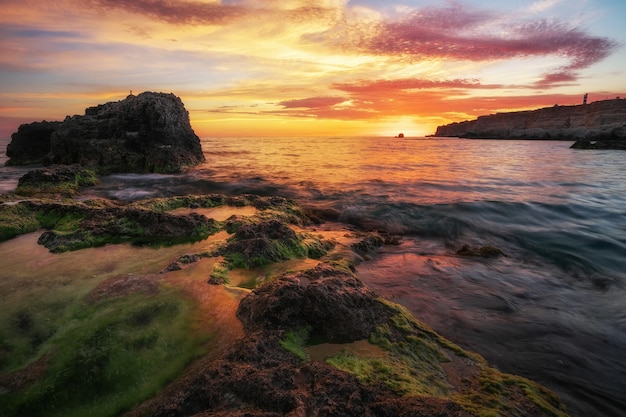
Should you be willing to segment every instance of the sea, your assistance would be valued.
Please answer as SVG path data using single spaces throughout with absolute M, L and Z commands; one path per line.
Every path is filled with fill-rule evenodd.
M 327 137 L 276 137 L 202 138 L 206 163 L 181 175 L 117 174 L 104 177 L 101 185 L 85 190 L 81 198 L 103 197 L 127 201 L 155 197 L 208 193 L 276 195 L 295 199 L 305 208 L 335 209 L 345 227 L 381 231 L 399 236 L 401 244 L 386 246 L 356 266 L 359 278 L 380 295 L 406 306 L 415 316 L 452 341 L 485 357 L 495 368 L 536 380 L 559 394 L 572 416 L 626 416 L 626 151 L 569 149 L 571 142 L 441 138 Z M 27 168 L 1 167 L 0 172 L 0 193 L 11 192 Z M 462 246 L 495 246 L 505 254 L 494 258 L 467 257 L 456 255 Z M 3 161 L 6 141 L 0 143 Z

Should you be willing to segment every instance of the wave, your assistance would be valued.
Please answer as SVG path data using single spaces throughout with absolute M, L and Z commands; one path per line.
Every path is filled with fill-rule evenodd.
M 406 202 L 362 201 L 341 206 L 341 221 L 363 228 L 414 237 L 440 240 L 444 247 L 459 247 L 464 244 L 497 246 L 511 256 L 525 262 L 551 263 L 572 278 L 589 282 L 599 288 L 626 283 L 623 267 L 623 255 L 626 251 L 626 222 L 623 215 L 607 210 L 603 211 L 583 205 L 569 204 L 524 203 L 493 201 L 467 202 L 448 204 L 421 205 Z

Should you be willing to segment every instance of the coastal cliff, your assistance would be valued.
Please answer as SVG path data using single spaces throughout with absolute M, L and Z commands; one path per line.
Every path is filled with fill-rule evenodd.
M 481 116 L 474 120 L 460 122 L 439 126 L 433 136 L 440 137 L 480 138 L 489 139 L 532 139 L 606 141 L 611 140 L 626 140 L 626 99 L 618 99 L 599 101 L 588 104 L 571 106 L 557 106 L 528 111 L 510 112 Z
M 173 94 L 145 92 L 136 96 L 131 94 L 125 100 L 110 102 L 86 109 L 84 115 L 67 116 L 63 122 L 36 122 L 20 126 L 7 147 L 8 165 L 46 164 L 79 164 L 95 168 L 98 172 L 161 172 L 165 173 L 178 172 L 185 167 L 197 165 L 204 160 L 199 138 L 192 129 L 187 111 L 180 98 Z

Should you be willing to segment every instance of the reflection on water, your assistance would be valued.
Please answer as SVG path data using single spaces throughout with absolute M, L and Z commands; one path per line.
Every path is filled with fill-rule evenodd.
M 577 416 L 596 415 L 616 416 L 625 409 L 626 365 L 623 361 L 623 353 L 626 346 L 626 313 L 623 309 L 623 300 L 626 294 L 622 288 L 606 292 L 591 288 L 584 282 L 573 280 L 557 268 L 528 264 L 522 260 L 508 257 L 487 260 L 432 253 L 418 242 L 406 241 L 398 248 L 385 248 L 383 256 L 358 267 L 359 277 L 375 291 L 387 298 L 403 305 L 441 334 L 466 348 L 479 352 L 501 370 L 529 377 L 558 391 L 572 414 Z
M 181 215 L 186 215 L 194 212 L 203 215 L 216 221 L 224 221 L 233 216 L 251 216 L 257 213 L 257 209 L 252 206 L 237 207 L 221 206 L 211 208 L 180 208 L 175 210 L 169 211 L 170 214 Z
M 345 352 L 361 358 L 375 358 L 387 356 L 388 352 L 380 347 L 371 343 L 367 340 L 360 340 L 351 343 L 339 344 L 331 344 L 327 343 L 310 346 L 306 348 L 306 353 L 311 360 L 324 361 L 329 357 L 335 356 Z
M 73 291 L 83 292 L 88 291 L 100 282 L 117 275 L 128 274 L 145 274 L 156 273 L 166 267 L 172 258 L 184 253 L 186 249 L 183 245 L 172 247 L 153 248 L 124 245 L 114 245 L 58 254 L 52 253 L 36 242 L 42 232 L 35 232 L 0 243 L 0 257 L 2 264 L 0 271 L 0 292 L 3 302 L 12 302 L 13 296 L 17 294 L 21 297 L 32 297 L 34 293 L 43 295 L 50 289 L 72 285 Z M 23 288 L 31 288 L 33 291 L 25 292 Z
M 245 292 L 207 284 L 208 278 L 213 269 L 214 259 L 204 259 L 181 270 L 161 273 L 171 262 L 183 254 L 201 252 L 212 247 L 215 241 L 225 239 L 228 235 L 221 232 L 204 241 L 168 247 L 145 247 L 119 244 L 62 253 L 52 253 L 36 242 L 41 232 L 34 232 L 0 244 L 0 300 L 2 304 L 0 311 L 0 320 L 8 320 L 11 314 L 25 308 L 49 306 L 53 303 L 62 307 L 84 299 L 95 288 L 106 281 L 149 281 L 179 287 L 197 302 L 199 312 L 196 318 L 195 327 L 204 334 L 213 334 L 209 348 L 213 356 L 242 335 L 242 327 L 235 314 L 239 301 Z

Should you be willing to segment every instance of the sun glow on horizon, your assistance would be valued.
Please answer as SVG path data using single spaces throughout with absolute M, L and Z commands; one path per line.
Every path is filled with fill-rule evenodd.
M 18 122 L 63 119 L 66 115 L 81 114 L 87 106 L 123 99 L 129 90 L 172 92 L 181 97 L 190 113 L 193 128 L 203 135 L 249 136 L 254 135 L 398 135 L 422 136 L 433 133 L 439 125 L 501 111 L 520 110 L 580 102 L 584 92 L 596 100 L 626 95 L 626 55 L 622 53 L 626 39 L 617 18 L 626 6 L 591 0 L 570 9 L 559 2 L 538 2 L 530 6 L 458 1 L 450 3 L 399 0 L 394 4 L 369 0 L 342 0 L 269 2 L 227 1 L 124 2 L 60 0 L 52 7 L 42 7 L 33 0 L 6 0 L 0 18 L 0 134 L 17 130 Z M 594 25 L 596 33 L 585 28 Z

